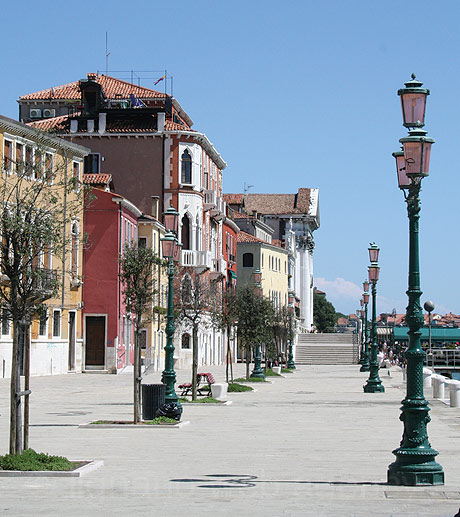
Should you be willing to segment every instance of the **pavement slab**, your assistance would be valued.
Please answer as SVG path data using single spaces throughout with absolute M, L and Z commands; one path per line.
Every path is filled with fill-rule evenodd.
M 400 420 L 400 403 L 405 393 L 401 370 L 380 371 L 385 393 L 365 394 L 362 389 L 369 374 L 359 372 L 359 366 L 301 366 L 292 374 L 258 385 L 256 392 L 231 393 L 228 397 L 234 403 L 218 408 L 200 404 L 185 406 L 183 418 L 191 423 L 177 432 L 164 432 L 147 429 L 82 429 L 77 426 L 91 420 L 132 419 L 132 379 L 130 375 L 72 375 L 32 378 L 30 446 L 40 452 L 104 461 L 104 467 L 81 478 L 4 478 L 1 483 L 0 514 L 61 516 L 124 515 L 212 516 L 229 514 L 259 516 L 454 516 L 460 508 L 460 410 L 430 399 L 431 389 L 426 395 L 431 405 L 431 422 L 428 427 L 430 442 L 440 453 L 438 458 L 445 471 L 446 485 L 436 487 L 395 487 L 386 484 L 387 467 L 394 459 L 391 451 L 399 446 L 403 429 Z M 0 379 L 0 451 L 6 452 L 8 447 L 9 403 L 9 379 Z M 224 367 L 207 367 L 219 383 L 224 381 Z M 160 372 L 144 376 L 145 383 L 160 383 Z M 178 384 L 189 381 L 190 372 L 182 370 L 177 372 Z M 245 365 L 235 366 L 235 377 L 244 375 Z

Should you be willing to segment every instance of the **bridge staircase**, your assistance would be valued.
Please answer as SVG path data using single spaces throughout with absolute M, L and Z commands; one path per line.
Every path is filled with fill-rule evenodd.
M 359 355 L 357 335 L 352 333 L 336 333 L 324 334 L 316 333 L 303 333 L 298 335 L 298 341 L 295 354 L 295 363 L 299 365 L 328 365 L 344 365 L 357 364 L 359 359 Z

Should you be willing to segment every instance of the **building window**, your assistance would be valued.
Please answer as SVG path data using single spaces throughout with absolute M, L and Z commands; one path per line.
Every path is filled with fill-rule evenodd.
M 182 162 L 181 175 L 181 182 L 184 184 L 192 184 L 192 158 L 187 148 L 183 153 L 181 158 Z
M 51 183 L 53 179 L 53 155 L 50 153 L 45 153 L 45 169 L 44 174 L 45 180 L 49 183 Z
M 54 310 L 53 313 L 53 337 L 60 337 L 61 335 L 61 311 L 59 310 Z
M 184 349 L 189 349 L 191 348 L 191 344 L 190 335 L 188 334 L 183 334 L 182 337 L 181 344 L 181 348 Z
M 3 336 L 10 335 L 10 321 L 8 317 L 8 313 L 4 307 L 1 312 L 1 333 Z
M 139 237 L 138 242 L 138 248 L 146 248 L 147 246 L 147 238 L 145 237 Z
M 98 174 L 100 171 L 100 154 L 98 153 L 91 153 L 84 158 L 84 173 L 86 174 L 90 173 L 94 174 Z
M 140 338 L 139 336 L 140 342 L 140 348 L 145 350 L 147 347 L 147 330 L 145 329 L 141 329 L 140 334 Z
M 78 162 L 73 162 L 72 171 L 73 190 L 78 192 L 80 181 L 80 163 Z
M 71 269 L 72 279 L 78 275 L 78 235 L 79 237 L 78 222 L 73 222 L 71 229 Z
M 47 329 L 48 315 L 47 311 L 45 311 L 40 314 L 39 321 L 39 336 L 46 336 L 47 334 Z
M 16 170 L 17 172 L 21 172 L 23 171 L 24 159 L 23 152 L 24 154 L 24 145 L 20 143 L 16 143 L 16 148 L 15 152 L 16 156 L 15 155 L 16 166 Z
M 253 267 L 253 254 L 251 253 L 244 253 L 243 256 L 243 267 Z
M 189 250 L 191 249 L 190 228 L 190 221 L 188 216 L 184 215 L 181 221 L 182 225 L 181 230 L 181 237 L 182 249 L 185 250 Z
M 12 171 L 12 167 L 13 159 L 12 154 L 13 144 L 12 142 L 8 140 L 4 140 L 4 155 L 3 153 L 4 161 L 4 167 L 5 171 L 10 172 Z

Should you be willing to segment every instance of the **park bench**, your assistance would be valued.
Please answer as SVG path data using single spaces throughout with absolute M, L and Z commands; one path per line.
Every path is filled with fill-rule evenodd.
M 215 379 L 211 373 L 197 373 L 197 393 L 200 395 L 205 395 L 209 396 L 211 393 L 211 385 L 215 383 Z M 182 390 L 181 392 L 181 396 L 186 396 L 192 393 L 192 383 L 183 383 L 177 387 Z
M 205 395 L 210 396 L 211 394 L 211 385 L 215 383 L 215 379 L 211 373 L 200 373 L 201 378 L 203 382 L 198 388 L 197 386 L 197 392 L 201 395 Z

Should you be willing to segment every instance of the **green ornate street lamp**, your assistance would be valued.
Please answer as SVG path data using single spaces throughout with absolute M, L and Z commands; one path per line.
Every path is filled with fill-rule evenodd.
M 295 311 L 294 306 L 290 304 L 288 307 L 289 315 L 289 321 L 288 336 L 289 342 L 288 355 L 287 368 L 292 369 L 296 369 L 293 354 L 293 349 L 294 327 L 294 319 Z
M 364 319 L 364 337 L 363 360 L 362 365 L 360 369 L 361 372 L 365 372 L 370 371 L 369 355 L 368 344 L 369 339 L 368 324 L 368 315 L 369 291 L 369 281 L 366 279 L 363 283 L 363 287 Z
M 406 323 L 409 327 L 408 336 L 408 347 L 405 352 L 407 364 L 407 387 L 406 396 L 402 403 L 400 420 L 404 423 L 403 437 L 399 448 L 393 451 L 397 460 L 388 467 L 388 483 L 392 485 L 417 486 L 422 485 L 444 485 L 444 476 L 443 467 L 434 460 L 439 453 L 432 448 L 428 440 L 427 425 L 430 421 L 428 403 L 424 397 L 423 388 L 423 362 L 425 355 L 420 343 L 420 329 L 424 323 L 423 313 L 420 303 L 421 292 L 420 287 L 419 252 L 419 223 L 421 179 L 429 174 L 430 151 L 434 140 L 427 137 L 423 129 L 426 101 L 429 90 L 422 88 L 422 84 L 412 74 L 412 81 L 405 83 L 406 87 L 397 92 L 401 97 L 403 113 L 403 126 L 410 128 L 408 136 L 399 140 L 403 145 L 403 151 L 395 153 L 399 188 L 403 190 L 407 206 L 409 222 L 409 258 L 408 305 L 406 311 Z
M 366 393 L 384 392 L 385 390 L 379 377 L 379 367 L 377 354 L 378 350 L 377 339 L 376 308 L 376 287 L 379 277 L 379 273 L 378 258 L 380 249 L 378 247 L 375 243 L 371 243 L 369 250 L 369 255 L 371 264 L 368 268 L 369 274 L 369 280 L 372 286 L 372 317 L 371 340 L 371 345 L 370 374 L 366 384 L 362 387 Z
M 361 340 L 360 355 L 359 364 L 363 365 L 364 357 L 364 341 L 365 337 L 364 330 L 365 325 L 364 316 L 364 301 L 361 297 L 360 302 L 361 309 L 357 311 L 361 320 Z
M 252 378 L 258 378 L 265 379 L 263 368 L 262 370 L 261 346 L 257 344 L 254 357 L 254 368 L 250 376 Z M 260 270 L 256 269 L 253 274 L 254 282 L 256 290 L 262 295 L 262 274 Z
M 166 385 L 165 402 L 175 402 L 182 411 L 182 407 L 178 400 L 175 390 L 176 375 L 174 369 L 174 351 L 173 338 L 175 330 L 174 319 L 174 294 L 173 290 L 175 262 L 179 257 L 180 247 L 177 242 L 178 214 L 171 206 L 167 211 L 163 213 L 165 226 L 167 233 L 161 240 L 163 257 L 168 260 L 168 299 L 167 318 L 166 333 L 167 343 L 165 349 L 165 368 L 162 374 L 162 383 Z

